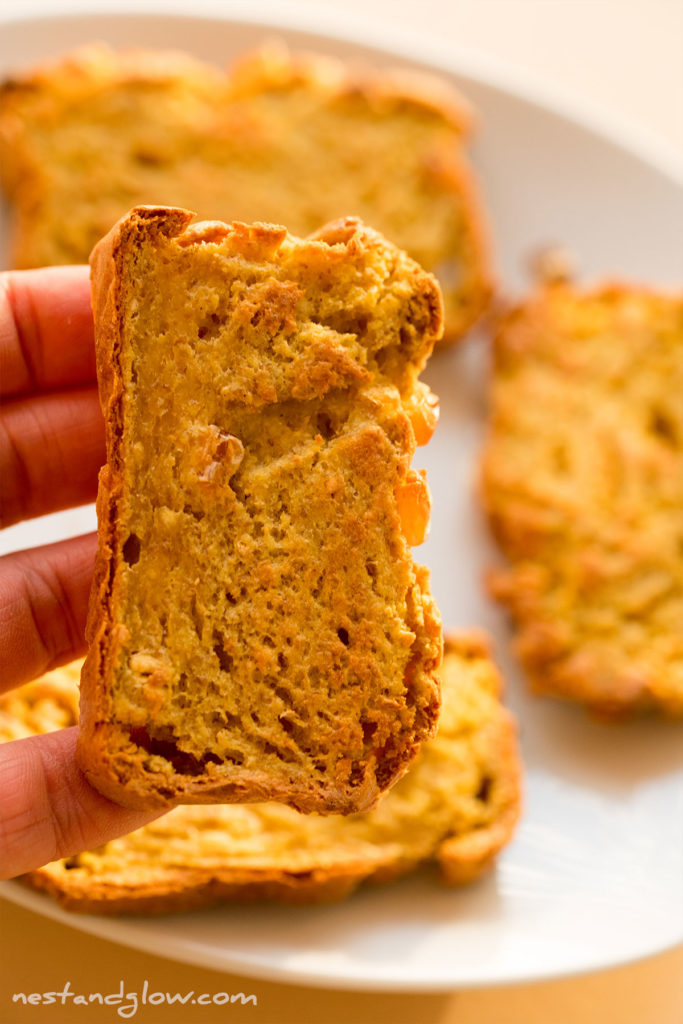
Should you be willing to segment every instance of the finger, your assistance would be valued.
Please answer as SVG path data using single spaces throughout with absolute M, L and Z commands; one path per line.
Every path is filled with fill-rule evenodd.
M 51 861 L 93 848 L 137 828 L 159 816 L 159 812 L 143 812 L 124 809 L 105 798 L 92 788 L 78 768 L 75 759 L 77 727 L 9 742 L 0 746 L 0 791 L 4 794 L 0 814 L 0 878 L 5 879 L 33 870 Z
M 86 383 L 95 380 L 95 363 L 88 266 L 66 266 L 22 271 L 11 271 L 0 274 L 0 395 L 6 397 Z
M 96 388 L 86 388 L 77 390 L 53 392 L 39 396 L 22 398 L 6 403 L 0 412 L 0 477 L 3 483 L 0 499 L 0 526 L 4 528 L 19 520 L 93 501 L 96 494 L 98 470 L 105 460 L 104 426 Z
M 85 653 L 84 631 L 97 542 L 95 533 L 61 542 L 6 555 L 0 558 L 0 689 L 7 690 Z

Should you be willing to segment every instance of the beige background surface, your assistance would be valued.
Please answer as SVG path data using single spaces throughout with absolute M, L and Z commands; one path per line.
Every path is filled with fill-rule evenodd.
M 260 1024 L 336 1024 L 353 1020 L 354 1024 L 593 1024 L 683 1024 L 683 947 L 623 968 L 583 977 L 539 984 L 432 996 L 343 993 L 255 981 L 173 963 L 90 937 L 0 901 L 0 1020 L 5 1024 L 23 1021 L 82 1022 L 120 1021 L 113 1007 L 13 1006 L 11 993 L 60 990 L 68 979 L 75 991 L 115 992 L 123 978 L 127 990 L 140 990 L 146 978 L 152 991 L 256 993 L 259 1006 L 201 1007 L 141 1007 L 132 1020 L 205 1024 L 227 1020 Z M 387 17 L 393 24 L 452 40 L 454 47 L 495 57 L 531 76 L 633 124 L 640 135 L 683 159 L 683 0 L 361 0 L 336 0 L 323 4 L 377 20 Z M 319 0 L 300 0 L 300 6 L 321 7 Z
M 439 995 L 350 993 L 275 984 L 181 965 L 133 951 L 70 930 L 5 903 L 0 903 L 5 940 L 1 966 L 0 1020 L 5 1024 L 96 1024 L 121 1021 L 113 1007 L 12 1006 L 11 992 L 61 991 L 67 979 L 75 992 L 117 992 L 122 978 L 128 991 L 141 991 L 144 980 L 149 980 L 149 991 L 212 993 L 222 992 L 256 994 L 257 1006 L 141 1007 L 132 1019 L 140 1024 L 322 1024 L 680 1024 L 683 1020 L 683 951 L 676 951 L 627 967 L 588 976 L 539 984 Z M 296 927 L 294 909 L 292 927 Z
M 592 105 L 596 104 L 633 123 L 636 127 L 676 148 L 683 160 L 683 0 L 342 0 L 304 0 L 302 5 L 341 9 L 438 36 L 441 41 L 452 40 L 454 47 L 493 57 L 537 78 L 552 88 L 559 88 Z

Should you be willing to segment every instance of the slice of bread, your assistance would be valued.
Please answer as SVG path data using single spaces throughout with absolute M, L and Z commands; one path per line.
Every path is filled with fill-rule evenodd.
M 519 629 L 517 646 L 535 691 L 581 701 L 603 715 L 656 708 L 672 715 L 683 715 L 683 318 L 683 293 L 665 295 L 626 284 L 582 291 L 565 282 L 549 283 L 499 322 L 496 340 L 491 425 L 483 466 L 483 495 L 495 533 L 512 566 L 492 573 L 493 593 L 508 606 Z
M 454 885 L 467 883 L 489 868 L 514 831 L 520 805 L 520 768 L 514 722 L 500 703 L 500 678 L 480 636 L 450 636 L 442 666 L 443 708 L 437 736 L 424 744 L 415 765 L 373 811 L 345 818 L 302 814 L 281 805 L 178 807 L 146 827 L 94 850 L 48 865 L 23 879 L 34 887 L 46 890 L 68 910 L 98 913 L 160 913 L 188 909 L 223 900 L 272 900 L 291 903 L 323 902 L 343 898 L 365 880 L 388 881 L 431 859 L 439 863 L 443 880 Z M 76 723 L 77 689 L 73 672 L 61 683 L 59 670 L 45 680 L 24 687 L 12 696 L 0 697 L 0 740 Z M 71 720 L 64 721 L 65 689 L 70 691 Z M 53 709 L 49 711 L 50 689 L 54 688 Z M 34 714 L 38 703 L 44 708 L 40 716 Z
M 5 742 L 54 731 L 61 728 L 67 728 L 76 724 L 78 720 L 79 694 L 79 682 L 81 671 L 81 662 L 74 662 L 49 673 L 27 685 L 9 691 L 0 696 L 0 741 Z
M 292 56 L 282 47 L 270 47 L 242 59 L 228 75 L 184 54 L 148 51 L 115 52 L 96 45 L 5 84 L 0 93 L 0 173 L 15 210 L 14 263 L 18 268 L 86 261 L 92 247 L 130 207 L 146 203 L 190 207 L 205 219 L 286 222 L 291 231 L 303 237 L 327 221 L 352 213 L 371 224 L 439 278 L 445 297 L 447 342 L 460 337 L 486 306 L 492 287 L 481 204 L 464 149 L 472 120 L 465 102 L 443 81 L 404 72 L 353 71 L 337 60 L 306 55 Z
M 410 546 L 423 540 L 430 513 L 425 478 L 409 468 L 417 437 L 425 440 L 435 417 L 428 392 L 417 379 L 442 325 L 437 281 L 375 232 L 351 218 L 328 226 L 304 242 L 277 226 L 209 223 L 188 227 L 193 215 L 178 209 L 143 207 L 133 211 L 94 249 L 92 264 L 97 362 L 108 452 L 98 494 L 99 546 L 88 630 L 90 651 L 83 669 L 80 761 L 92 783 L 110 798 L 130 807 L 171 806 L 175 803 L 278 800 L 307 811 L 348 813 L 367 808 L 402 774 L 436 724 L 439 701 L 435 670 L 441 654 L 440 624 L 424 570 L 413 563 Z

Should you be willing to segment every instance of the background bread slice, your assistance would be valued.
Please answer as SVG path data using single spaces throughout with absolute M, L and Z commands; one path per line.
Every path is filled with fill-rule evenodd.
M 432 410 L 416 379 L 441 328 L 440 296 L 435 280 L 375 232 L 352 219 L 330 225 L 305 242 L 274 226 L 210 223 L 187 227 L 192 215 L 177 209 L 137 208 L 95 249 L 92 260 L 98 374 L 106 426 L 107 457 L 98 494 L 99 546 L 88 629 L 90 649 L 83 671 L 79 754 L 82 767 L 97 789 L 128 807 L 167 806 L 182 802 L 280 800 L 307 811 L 346 812 L 368 808 L 403 772 L 435 725 L 439 701 L 435 671 L 441 652 L 440 622 L 428 589 L 426 571 L 414 565 L 409 544 L 422 540 L 430 512 L 425 481 L 408 464 Z
M 133 834 L 86 853 L 48 865 L 24 878 L 30 885 L 46 890 L 69 910 L 98 913 L 157 913 L 192 908 L 225 899 L 242 900 L 268 899 L 292 903 L 322 902 L 344 897 L 365 880 L 388 881 L 426 860 L 436 860 L 447 884 L 465 884 L 492 866 L 498 853 L 510 839 L 519 813 L 520 769 L 513 720 L 500 703 L 500 678 L 480 637 L 473 635 L 449 637 L 442 666 L 443 708 L 437 736 L 426 742 L 410 771 L 373 811 L 345 818 L 305 816 L 280 805 L 180 807 Z M 76 723 L 77 671 L 59 670 L 42 680 L 0 698 L 0 740 Z M 71 719 L 63 720 L 66 690 L 70 693 Z M 34 710 L 40 703 L 44 710 L 38 719 Z
M 292 232 L 305 236 L 327 221 L 350 213 L 362 217 L 439 278 L 445 297 L 446 341 L 458 339 L 483 310 L 490 294 L 490 271 L 480 198 L 464 151 L 472 120 L 464 100 L 443 82 L 423 75 L 352 71 L 335 59 L 290 54 L 282 47 L 271 47 L 245 57 L 228 75 L 184 54 L 149 51 L 116 52 L 95 45 L 5 84 L 0 93 L 0 173 L 15 208 L 14 263 L 19 267 L 86 261 L 92 247 L 129 208 L 145 202 L 194 208 L 202 218 L 286 221 Z
M 683 715 L 683 301 L 683 293 L 666 295 L 629 285 L 607 286 L 586 292 L 562 281 L 543 286 L 523 304 L 503 317 L 497 329 L 490 433 L 483 461 L 483 495 L 495 534 L 512 565 L 492 573 L 492 591 L 510 610 L 518 628 L 517 647 L 535 690 L 583 702 L 602 714 L 655 708 L 673 715 Z

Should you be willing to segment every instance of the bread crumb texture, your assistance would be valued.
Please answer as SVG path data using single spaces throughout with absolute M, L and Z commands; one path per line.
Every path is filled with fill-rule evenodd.
M 329 220 L 352 214 L 369 222 L 439 278 L 445 296 L 447 341 L 459 338 L 487 304 L 491 289 L 489 262 L 480 198 L 464 151 L 471 120 L 466 104 L 445 82 L 406 72 L 353 71 L 334 59 L 307 55 L 291 56 L 282 46 L 272 45 L 244 58 L 227 74 L 181 53 L 146 51 L 115 52 L 103 46 L 86 47 L 64 59 L 7 82 L 0 90 L 0 175 L 15 212 L 13 256 L 17 268 L 86 261 L 94 244 L 133 206 L 148 203 L 188 207 L 204 218 L 285 223 L 293 233 L 304 236 Z
M 624 284 L 583 293 L 567 283 L 550 284 L 502 319 L 497 331 L 490 432 L 483 462 L 483 494 L 495 534 L 512 565 L 492 573 L 492 591 L 510 610 L 518 628 L 517 648 L 536 691 L 577 700 L 606 715 L 656 708 L 673 716 L 683 712 L 683 294 L 660 294 Z
M 448 641 L 441 671 L 443 707 L 437 736 L 424 744 L 416 763 L 374 810 L 346 817 L 306 815 L 276 803 L 243 806 L 179 807 L 134 833 L 93 850 L 48 865 L 23 878 L 29 885 L 46 890 L 69 910 L 100 913 L 156 913 L 186 909 L 222 900 L 273 900 L 292 903 L 324 902 L 344 897 L 365 880 L 388 881 L 426 860 L 437 860 L 446 883 L 463 885 L 491 867 L 498 853 L 512 835 L 519 811 L 520 771 L 514 722 L 500 703 L 500 678 L 480 637 L 455 635 Z M 78 666 L 70 666 L 0 698 L 0 741 L 76 723 Z
M 88 633 L 91 648 L 83 673 L 80 761 L 96 787 L 129 806 L 166 805 L 176 802 L 279 799 L 305 810 L 348 812 L 367 808 L 405 769 L 436 724 L 439 701 L 435 670 L 441 654 L 440 623 L 424 570 L 413 563 L 410 545 L 424 538 L 431 504 L 423 475 L 409 468 L 418 433 L 434 418 L 433 395 L 416 379 L 441 328 L 440 295 L 435 280 L 375 232 L 352 219 L 334 223 L 303 242 L 277 226 L 207 223 L 188 227 L 192 214 L 176 209 L 137 208 L 96 248 L 92 262 L 98 372 L 106 426 L 107 458 L 98 494 L 99 548 Z

